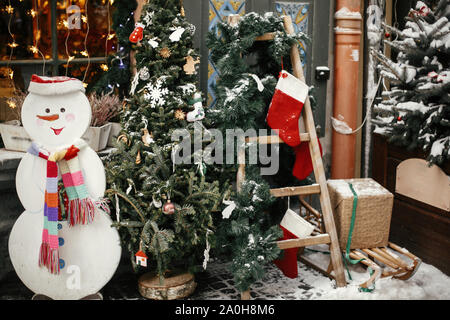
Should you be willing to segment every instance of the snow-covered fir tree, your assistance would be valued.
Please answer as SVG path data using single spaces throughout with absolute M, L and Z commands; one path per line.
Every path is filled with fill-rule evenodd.
M 381 75 L 391 87 L 382 91 L 382 102 L 375 106 L 376 117 L 374 121 L 376 132 L 389 137 L 389 141 L 410 149 L 421 148 L 429 154 L 428 161 L 432 164 L 441 164 L 450 158 L 450 7 L 450 0 L 441 0 L 437 1 L 418 1 L 407 17 L 405 28 L 402 30 L 386 25 L 386 36 L 392 39 L 384 41 L 398 54 L 395 62 L 378 52 L 372 52 L 380 62 Z

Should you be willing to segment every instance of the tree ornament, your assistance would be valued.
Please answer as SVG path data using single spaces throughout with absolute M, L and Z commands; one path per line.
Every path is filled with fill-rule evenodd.
M 169 93 L 169 92 L 168 88 L 162 88 L 163 82 L 160 77 L 153 85 L 153 83 L 149 83 L 145 86 L 144 97 L 145 99 L 150 101 L 151 108 L 156 108 L 156 106 L 163 106 L 166 102 L 166 97 Z
M 154 140 L 152 134 L 150 133 L 149 132 L 147 128 L 145 128 L 144 127 L 143 132 L 142 140 L 145 146 L 149 147 L 151 143 L 154 143 Z
M 170 199 L 164 204 L 164 205 L 162 209 L 163 213 L 168 214 L 166 215 L 171 215 L 175 213 L 175 205 L 172 203 Z
M 147 67 L 143 67 L 140 71 L 139 74 L 139 78 L 144 81 L 148 80 L 150 77 L 149 71 Z
M 439 76 L 438 73 L 437 73 L 434 71 L 430 72 L 429 72 L 427 76 L 428 76 L 428 78 L 434 79 L 438 77 Z
M 143 251 L 139 250 L 135 255 L 136 259 L 136 264 L 141 266 L 143 267 L 147 267 L 147 260 L 148 258 Z
M 429 7 L 425 5 L 421 6 L 418 12 L 419 15 L 424 17 L 428 16 L 428 15 L 431 11 Z
M 398 123 L 399 122 L 403 120 L 401 116 L 398 116 L 397 119 Z
M 121 142 L 128 145 L 129 147 L 131 144 L 131 142 L 125 134 L 120 135 L 117 139 L 117 142 Z
M 185 17 L 185 12 L 183 4 L 183 0 L 180 0 L 180 7 L 181 7 L 180 11 L 180 15 L 183 17 Z
M 197 92 L 196 94 L 195 92 L 193 99 L 188 102 L 189 105 L 194 107 L 193 111 L 187 113 L 186 120 L 189 122 L 193 122 L 202 120 L 205 118 L 205 114 L 202 102 L 201 94 Z
M 134 31 L 130 34 L 129 41 L 133 43 L 137 43 L 143 39 L 143 33 L 144 25 L 141 23 L 137 23 L 136 22 Z
M 179 120 L 184 120 L 186 116 L 184 112 L 180 109 L 179 109 L 175 111 L 175 118 Z
M 141 158 L 141 154 L 139 150 L 136 158 L 136 163 L 137 165 L 141 164 L 142 160 Z
M 196 29 L 195 25 L 191 24 L 189 24 L 189 27 L 188 25 L 187 29 L 191 36 L 194 36 L 196 31 Z
M 388 32 L 385 32 L 385 38 L 390 38 L 391 36 L 392 35 Z
M 122 110 L 125 111 L 128 109 L 128 105 L 126 101 L 123 101 L 122 106 Z
M 162 202 L 159 198 L 158 200 L 153 197 L 152 196 L 152 201 L 153 205 L 157 208 L 161 208 L 162 206 Z
M 161 49 L 159 53 L 161 57 L 165 58 L 166 59 L 167 59 L 171 56 L 171 52 L 169 48 L 165 47 Z
M 135 254 L 136 260 L 136 265 L 139 265 L 143 267 L 147 267 L 147 260 L 148 258 L 144 252 L 143 253 L 142 246 L 142 239 L 139 246 L 139 251 Z
M 195 61 L 194 58 L 192 56 L 188 56 L 187 58 L 186 56 L 186 63 L 183 68 L 186 74 L 191 75 L 196 74 L 196 70 L 195 65 L 200 63 L 200 58 L 197 58 Z
M 156 48 L 159 46 L 159 42 L 158 44 L 157 40 L 160 40 L 156 37 L 153 38 L 148 41 L 148 42 L 151 47 L 155 49 Z
M 181 38 L 181 37 L 185 30 L 185 28 L 180 27 L 176 27 L 178 28 L 175 28 L 171 35 L 170 34 L 169 38 L 171 41 L 172 42 L 178 42 Z

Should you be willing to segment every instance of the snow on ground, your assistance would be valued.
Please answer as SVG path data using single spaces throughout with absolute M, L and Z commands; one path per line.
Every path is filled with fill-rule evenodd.
M 346 272 L 348 284 L 345 288 L 336 288 L 335 282 L 313 269 L 299 262 L 299 276 L 295 279 L 286 278 L 274 265 L 268 266 L 266 277 L 252 286 L 251 291 L 253 299 L 272 300 L 450 300 L 450 278 L 433 266 L 422 263 L 414 276 L 406 281 L 390 278 L 377 279 L 375 289 L 372 293 L 358 292 L 359 285 L 369 279 L 369 272 L 361 264 L 349 267 L 353 281 L 349 280 Z M 224 280 L 220 282 L 228 287 L 220 290 L 210 290 L 206 289 L 197 295 L 196 299 L 214 300 L 221 299 L 236 299 L 238 295 L 229 279 L 228 264 L 213 262 L 208 268 L 210 274 L 219 274 Z M 330 255 L 306 251 L 308 259 L 315 262 L 323 268 L 327 268 Z M 327 251 L 327 247 L 317 246 L 309 248 L 322 251 Z

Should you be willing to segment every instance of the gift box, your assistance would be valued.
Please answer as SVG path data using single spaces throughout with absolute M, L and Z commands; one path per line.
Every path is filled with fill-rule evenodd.
M 394 196 L 391 193 L 371 178 L 365 179 L 331 180 L 328 181 L 328 188 L 341 250 L 345 250 L 347 245 L 348 238 L 352 217 L 354 195 L 349 185 L 350 182 L 357 195 L 357 205 L 350 249 L 358 249 L 380 247 L 387 246 L 388 243 Z

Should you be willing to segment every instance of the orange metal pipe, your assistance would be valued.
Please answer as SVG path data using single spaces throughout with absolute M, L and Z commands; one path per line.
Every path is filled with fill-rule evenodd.
M 345 14 L 341 11 L 335 15 L 336 23 L 335 33 L 334 90 L 334 102 L 333 117 L 337 119 L 345 121 L 354 131 L 357 125 L 358 99 L 358 89 L 360 77 L 359 72 L 360 57 L 361 23 L 362 19 L 360 15 L 350 14 Z M 356 134 L 345 135 L 333 130 L 332 137 L 332 152 L 331 179 L 345 179 L 354 178 L 355 168 Z M 361 0 L 336 0 L 336 13 L 343 8 L 348 8 L 350 12 L 360 12 Z

